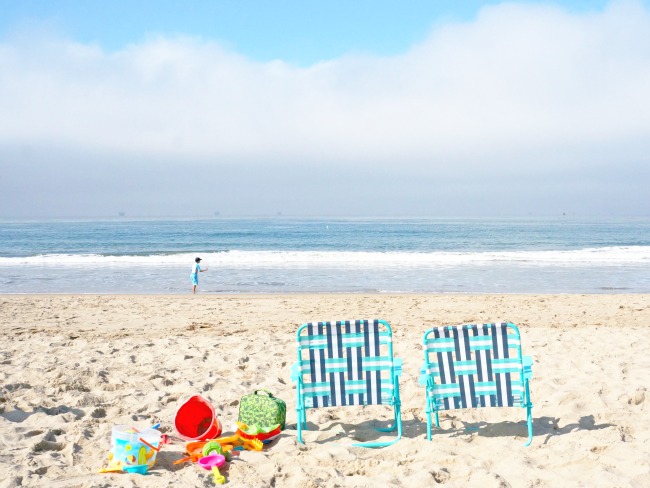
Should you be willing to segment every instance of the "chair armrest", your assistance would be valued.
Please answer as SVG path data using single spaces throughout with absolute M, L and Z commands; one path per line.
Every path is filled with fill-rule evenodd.
M 402 371 L 403 361 L 399 358 L 393 358 L 393 368 L 395 376 L 400 377 L 401 377 Z
M 524 379 L 528 379 L 532 378 L 532 371 L 533 361 L 531 356 L 523 356 L 522 361 L 523 359 L 523 373 Z
M 293 363 L 291 369 L 291 381 L 296 383 L 299 379 L 300 375 L 300 367 L 299 363 Z
M 429 373 L 427 373 L 427 365 L 425 362 L 420 369 L 419 384 L 419 385 L 423 386 L 427 386 L 427 381 L 429 377 Z

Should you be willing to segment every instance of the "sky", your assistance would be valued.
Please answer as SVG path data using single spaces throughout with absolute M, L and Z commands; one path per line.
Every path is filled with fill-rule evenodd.
M 77 0 L 0 0 L 0 219 L 135 216 L 149 217 L 256 216 L 428 217 L 585 216 L 593 217 L 650 216 L 650 0 L 489 2 L 440 0 L 384 1 L 191 1 L 156 0 L 96 2 Z

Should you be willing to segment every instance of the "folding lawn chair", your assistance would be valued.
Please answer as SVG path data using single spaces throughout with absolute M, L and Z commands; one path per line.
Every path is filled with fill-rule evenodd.
M 513 323 L 466 325 L 436 327 L 425 331 L 423 339 L 425 361 L 421 369 L 420 383 L 426 386 L 427 439 L 431 440 L 432 418 L 434 413 L 436 426 L 440 428 L 439 411 L 466 408 L 497 407 L 521 407 L 527 410 L 528 439 L 525 445 L 530 445 L 533 436 L 532 423 L 532 404 L 530 398 L 529 382 L 532 376 L 532 358 L 521 354 L 520 334 L 518 328 Z
M 307 323 L 299 327 L 296 335 L 298 361 L 292 366 L 292 380 L 297 383 L 297 435 L 299 442 L 303 443 L 302 432 L 306 427 L 306 409 L 328 407 L 373 405 L 388 405 L 394 408 L 394 422 L 390 427 L 378 430 L 384 432 L 397 431 L 397 436 L 393 441 L 357 443 L 353 445 L 365 447 L 384 447 L 392 444 L 401 438 L 402 428 L 398 379 L 401 374 L 402 361 L 393 357 L 392 342 L 392 330 L 385 320 L 365 320 Z

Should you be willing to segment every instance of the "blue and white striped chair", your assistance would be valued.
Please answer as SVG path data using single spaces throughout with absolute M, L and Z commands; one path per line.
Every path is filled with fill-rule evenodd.
M 387 442 L 372 442 L 353 444 L 364 447 L 383 447 L 394 443 L 401 438 L 402 428 L 398 379 L 401 373 L 402 361 L 393 357 L 392 332 L 389 324 L 382 320 L 358 320 L 354 321 L 319 322 L 303 324 L 296 333 L 298 361 L 292 368 L 292 380 L 297 383 L 297 435 L 299 443 L 303 443 L 302 432 L 306 427 L 306 409 L 312 408 L 371 405 L 388 405 L 394 408 L 394 422 L 389 428 L 379 430 L 383 432 L 397 431 L 397 438 Z
M 533 436 L 532 423 L 532 404 L 530 398 L 529 382 L 532 376 L 532 360 L 530 356 L 522 356 L 519 329 L 512 323 L 492 324 L 445 326 L 430 329 L 425 332 L 423 339 L 425 361 L 421 370 L 420 383 L 426 386 L 427 439 L 431 440 L 432 414 L 435 414 L 436 427 L 439 427 L 439 411 L 466 408 L 497 407 L 521 407 L 527 410 L 528 439 L 525 445 L 530 445 Z

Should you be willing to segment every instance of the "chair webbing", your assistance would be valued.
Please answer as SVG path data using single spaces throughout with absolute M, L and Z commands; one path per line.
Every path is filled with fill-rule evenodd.
M 424 371 L 434 377 L 434 385 L 428 389 L 428 394 L 435 399 L 437 409 L 442 410 L 483 407 L 522 406 L 524 393 L 519 333 L 508 333 L 513 330 L 508 323 L 495 324 L 471 325 L 433 328 L 425 337 L 425 356 L 427 360 Z
M 312 408 L 332 406 L 385 404 L 390 403 L 393 386 L 391 375 L 384 373 L 391 371 L 392 359 L 385 350 L 382 357 L 382 346 L 390 341 L 390 337 L 379 329 L 379 321 L 358 320 L 354 321 L 320 322 L 307 324 L 306 335 L 301 335 L 299 341 L 300 349 L 308 351 L 308 358 L 301 362 L 301 373 L 308 377 L 302 388 L 303 396 L 312 399 Z

